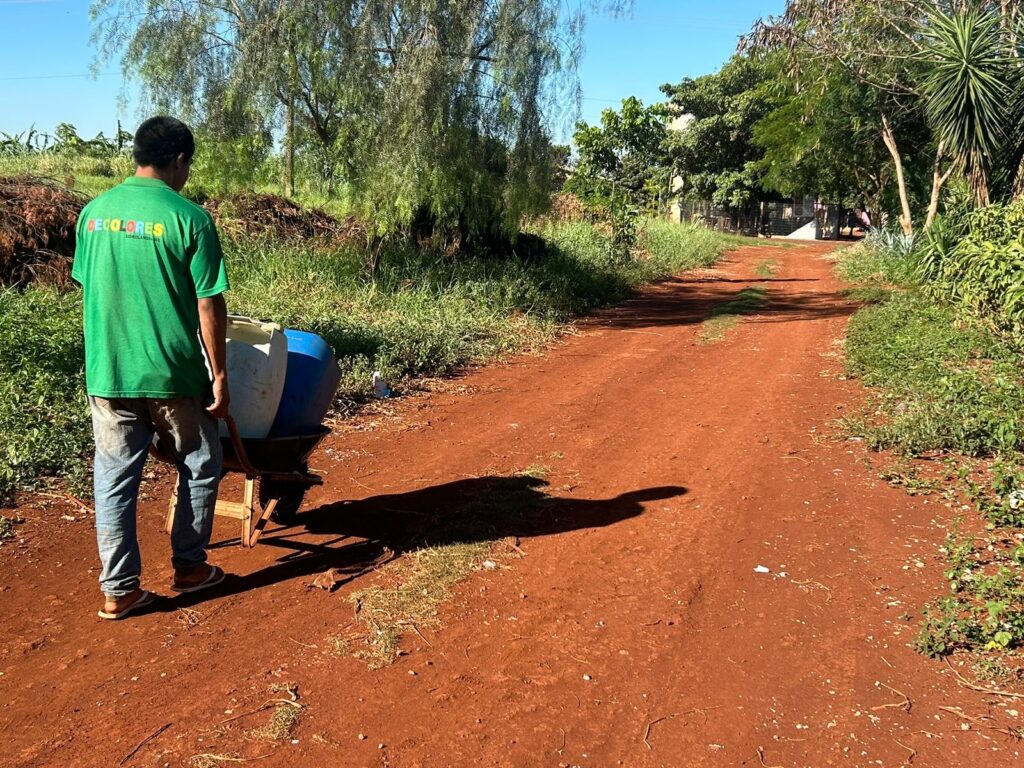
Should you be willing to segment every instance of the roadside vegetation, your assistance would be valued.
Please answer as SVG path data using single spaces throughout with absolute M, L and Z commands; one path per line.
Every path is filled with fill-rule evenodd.
M 1024 642 L 1024 458 L 1024 375 L 1020 363 L 1022 351 L 1010 329 L 1014 312 L 979 313 L 977 305 L 954 296 L 931 277 L 940 262 L 946 271 L 956 267 L 934 252 L 934 238 L 921 243 L 915 251 L 900 250 L 890 239 L 875 237 L 869 243 L 846 251 L 837 268 L 840 277 L 858 283 L 854 291 L 870 301 L 851 321 L 846 345 L 848 370 L 870 387 L 873 397 L 863 416 L 846 421 L 847 429 L 890 457 L 880 477 L 912 494 L 940 494 L 951 511 L 951 528 L 945 544 L 947 594 L 923 608 L 914 645 L 924 654 L 939 657 L 966 650 L 976 653 L 975 669 L 983 679 L 1003 683 L 1024 682 L 1024 665 L 1020 655 Z
M 539 347 L 564 329 L 573 315 L 625 298 L 643 284 L 672 273 L 713 263 L 735 240 L 705 229 L 649 219 L 639 221 L 636 247 L 623 256 L 600 227 L 582 220 L 538 222 L 524 238 L 543 239 L 539 252 L 498 257 L 486 252 L 467 252 L 454 258 L 437 249 L 400 239 L 384 244 L 370 270 L 368 248 L 359 242 L 246 234 L 226 225 L 225 246 L 233 288 L 228 295 L 229 310 L 320 333 L 335 347 L 344 372 L 339 405 L 351 404 L 368 395 L 372 371 L 379 370 L 391 381 L 408 387 L 416 377 L 445 375 L 467 364 Z M 7 498 L 17 488 L 30 486 L 40 477 L 65 477 L 74 481 L 73 493 L 86 495 L 90 431 L 84 387 L 80 292 L 32 283 L 0 290 L 0 368 L 7 372 L 0 382 L 0 497 Z

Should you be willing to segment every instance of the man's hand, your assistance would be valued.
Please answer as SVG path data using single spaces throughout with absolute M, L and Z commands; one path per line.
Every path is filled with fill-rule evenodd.
M 212 386 L 213 400 L 212 404 L 205 409 L 213 418 L 220 419 L 227 417 L 229 410 L 230 399 L 226 375 L 214 381 Z
M 201 337 L 213 378 L 213 402 L 206 411 L 215 418 L 225 418 L 228 414 L 229 397 L 226 364 L 226 337 L 227 315 L 226 304 L 222 293 L 213 297 L 198 299 L 198 305 Z

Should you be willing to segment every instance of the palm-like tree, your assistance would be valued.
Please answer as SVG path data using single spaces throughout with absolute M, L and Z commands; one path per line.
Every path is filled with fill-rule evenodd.
M 1022 100 L 1018 74 L 1019 59 L 1015 56 L 1016 38 L 994 12 L 969 8 L 949 14 L 937 9 L 930 10 L 924 29 L 924 46 L 922 57 L 924 72 L 922 90 L 926 100 L 926 113 L 938 139 L 968 180 L 977 206 L 990 203 L 990 187 L 993 175 L 1009 171 L 1011 177 L 1016 174 L 1021 156 L 1022 137 L 1012 124 Z

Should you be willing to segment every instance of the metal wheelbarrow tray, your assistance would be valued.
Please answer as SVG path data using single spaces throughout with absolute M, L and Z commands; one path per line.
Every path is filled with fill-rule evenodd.
M 331 431 L 325 426 L 313 434 L 272 438 L 241 438 L 230 415 L 226 420 L 230 437 L 221 438 L 223 452 L 223 475 L 233 472 L 244 473 L 245 479 L 242 502 L 217 500 L 215 514 L 241 520 L 242 525 L 241 542 L 243 547 L 253 547 L 258 541 L 266 522 L 276 511 L 279 519 L 288 519 L 296 512 L 306 491 L 313 486 L 322 484 L 322 478 L 309 472 L 307 464 L 308 456 Z M 157 437 L 151 447 L 151 454 L 157 459 L 174 465 L 174 458 Z M 177 501 L 176 489 L 170 497 L 166 528 L 170 534 Z

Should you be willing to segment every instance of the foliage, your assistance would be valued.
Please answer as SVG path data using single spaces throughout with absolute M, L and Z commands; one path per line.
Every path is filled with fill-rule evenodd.
M 696 200 L 711 200 L 715 205 L 731 208 L 742 208 L 763 197 L 761 186 L 762 173 L 759 163 L 763 155 L 754 142 L 755 125 L 778 106 L 776 98 L 767 86 L 772 72 L 765 64 L 750 57 L 736 56 L 724 65 L 719 72 L 694 79 L 686 78 L 676 85 L 663 85 L 662 90 L 668 97 L 673 114 L 693 116 L 684 128 L 671 133 L 668 149 L 675 172 L 683 180 L 683 196 Z
M 991 161 L 1008 135 L 1017 69 L 1016 56 L 1012 59 L 1005 54 L 1011 47 L 1004 38 L 1001 20 L 996 13 L 968 7 L 950 15 L 937 8 L 929 8 L 924 30 L 924 54 L 928 63 L 921 87 L 929 120 L 941 140 L 971 181 L 976 202 L 980 205 L 988 204 Z
M 550 143 L 543 122 L 573 97 L 583 11 L 564 12 L 556 0 L 496 0 L 484 3 L 467 0 L 349 0 L 327 3 L 311 0 L 150 0 L 142 11 L 130 0 L 96 0 L 93 6 L 94 34 L 104 60 L 122 53 L 124 73 L 141 78 L 154 104 L 195 120 L 214 136 L 233 142 L 296 122 L 293 143 L 310 167 L 320 168 L 330 189 L 340 182 L 350 185 L 365 215 L 384 233 L 424 218 L 443 227 L 460 227 L 468 235 L 516 232 L 521 216 L 546 205 L 550 170 Z
M 79 294 L 61 294 L 49 288 L 32 287 L 22 293 L 11 289 L 0 289 L 0 458 L 0 501 L 6 500 L 15 488 L 34 482 L 37 478 L 60 474 L 79 481 L 85 474 L 85 461 L 91 437 L 84 385 L 84 353 L 81 336 L 81 303 Z
M 787 75 L 779 55 L 773 55 L 765 61 L 775 75 L 770 85 L 780 104 L 754 125 L 753 140 L 764 153 L 758 164 L 763 175 L 761 183 L 765 188 L 788 196 L 815 191 L 830 202 L 848 207 L 860 205 L 870 210 L 875 220 L 896 201 L 893 195 L 891 159 L 878 129 L 879 95 L 875 89 L 835 69 L 821 72 L 816 64 L 809 62 L 797 73 Z M 927 130 L 918 112 L 896 116 L 896 130 L 917 145 L 928 142 Z M 906 169 L 911 196 L 923 197 L 925 169 L 920 162 L 908 162 Z
M 600 126 L 590 126 L 585 121 L 577 124 L 573 140 L 580 158 L 567 185 L 567 191 L 574 193 L 591 209 L 615 214 L 625 209 L 655 211 L 664 197 L 669 179 L 663 147 L 668 132 L 664 123 L 668 113 L 664 105 L 656 104 L 645 107 L 639 99 L 630 97 L 623 101 L 620 110 L 605 109 L 602 113 Z
M 1024 343 L 1024 201 L 1003 205 L 992 205 L 959 217 L 949 216 L 943 219 L 926 241 L 921 253 L 921 273 L 932 295 L 957 303 L 974 315 L 1009 333 L 1019 344 Z

